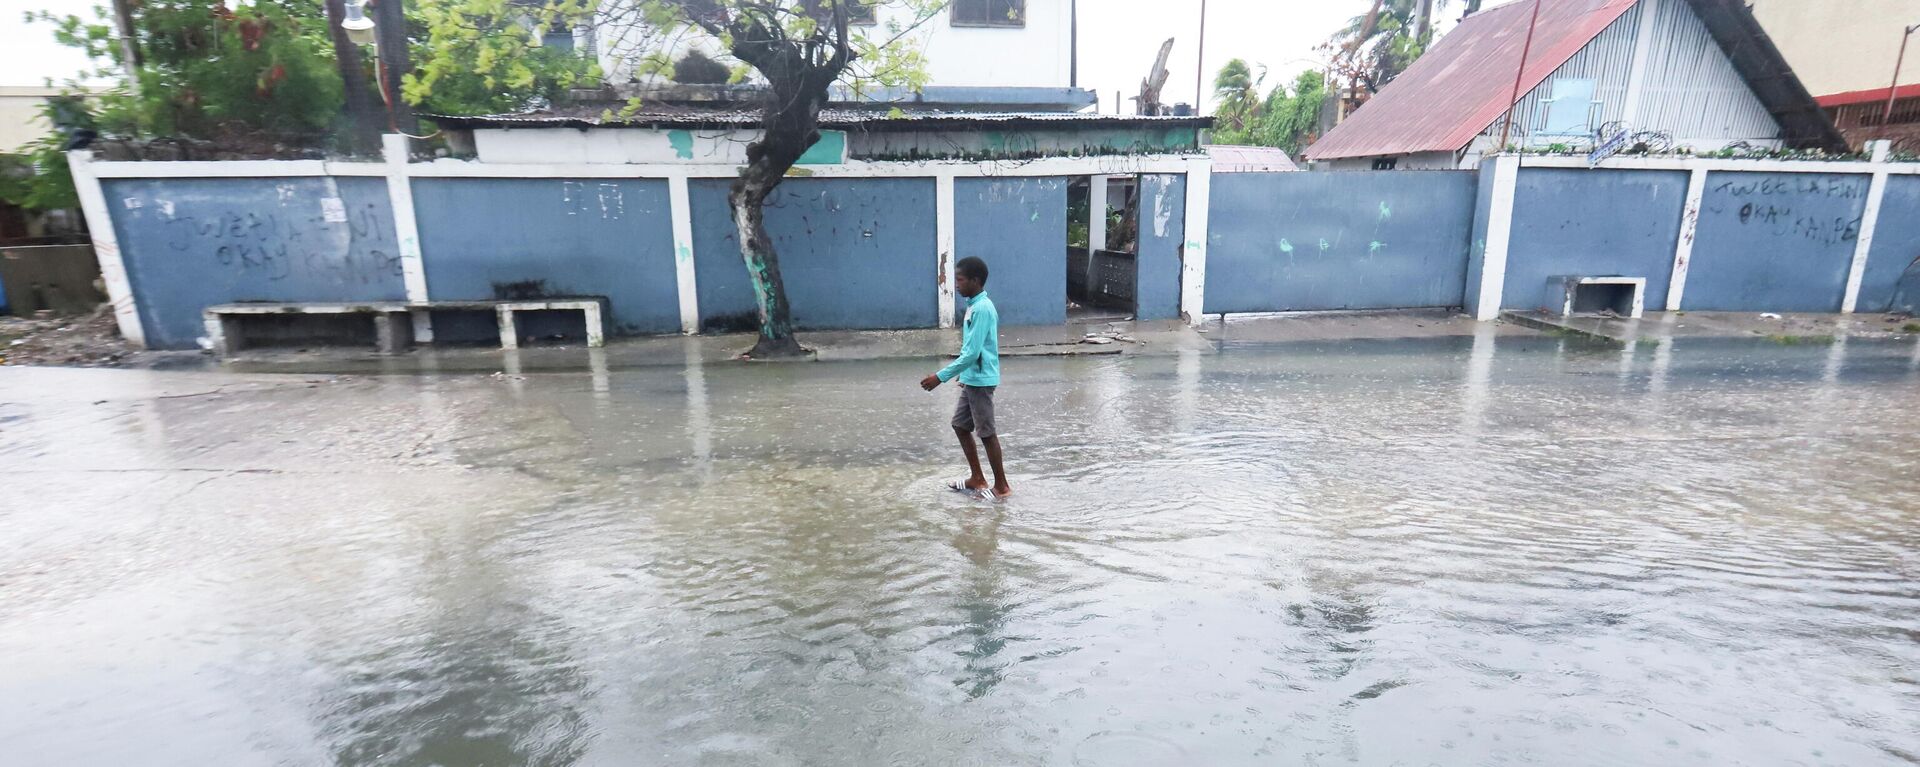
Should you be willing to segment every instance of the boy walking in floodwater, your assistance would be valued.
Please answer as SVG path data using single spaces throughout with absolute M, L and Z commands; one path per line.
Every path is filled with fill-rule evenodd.
M 1011 493 L 1004 469 L 994 416 L 993 396 L 1000 381 L 997 310 L 984 289 L 989 275 L 987 265 L 976 256 L 961 259 L 955 266 L 955 290 L 968 301 L 963 326 L 963 342 L 960 354 L 952 363 L 922 380 L 921 387 L 930 392 L 944 382 L 959 378 L 960 392 L 952 422 L 971 471 L 969 478 L 953 485 L 954 489 L 987 493 L 1004 497 Z M 974 442 L 976 434 L 983 444 L 994 474 L 994 483 L 990 489 L 984 476 Z

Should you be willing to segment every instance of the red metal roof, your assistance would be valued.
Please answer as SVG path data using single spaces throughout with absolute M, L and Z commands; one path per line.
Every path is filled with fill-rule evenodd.
M 1883 103 L 1889 98 L 1889 87 L 1838 93 L 1817 97 L 1816 101 L 1822 108 L 1864 103 Z M 1920 84 L 1901 85 L 1897 90 L 1896 99 L 1920 97 Z
M 1459 150 L 1496 120 L 1509 105 L 1534 3 L 1520 0 L 1469 16 L 1385 87 L 1306 151 L 1311 160 Z M 1522 95 L 1531 91 L 1639 0 L 1540 0 L 1539 16 L 1520 89 Z

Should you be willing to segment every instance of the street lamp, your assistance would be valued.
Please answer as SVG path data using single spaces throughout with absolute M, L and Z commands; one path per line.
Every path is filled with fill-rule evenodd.
M 1882 121 L 1882 128 L 1891 123 L 1897 92 L 1897 88 L 1908 40 L 1915 31 L 1920 30 L 1920 23 L 1904 27 L 1902 42 L 1896 60 L 1892 83 L 1889 89 L 1889 94 Z
M 345 5 L 345 17 L 341 22 L 341 27 L 346 31 L 349 41 L 356 45 L 367 45 L 376 43 L 375 22 L 364 14 L 364 2 L 350 2 Z

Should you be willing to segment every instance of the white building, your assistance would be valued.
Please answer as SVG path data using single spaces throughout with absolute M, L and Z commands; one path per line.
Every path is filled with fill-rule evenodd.
M 897 36 L 924 53 L 928 85 L 918 97 L 899 91 L 864 94 L 866 100 L 901 101 L 953 109 L 1075 111 L 1096 103 L 1095 93 L 1077 87 L 1075 24 L 1076 0 L 954 0 L 917 25 L 914 10 L 896 3 L 871 8 L 871 18 L 859 19 L 855 31 L 879 42 Z M 644 62 L 662 53 L 677 65 L 693 50 L 728 65 L 733 63 L 717 40 L 697 30 L 660 31 L 635 22 L 633 16 L 618 9 L 604 13 L 592 26 L 575 31 L 575 43 L 596 55 L 609 84 L 621 91 L 668 85 L 667 79 L 647 72 Z

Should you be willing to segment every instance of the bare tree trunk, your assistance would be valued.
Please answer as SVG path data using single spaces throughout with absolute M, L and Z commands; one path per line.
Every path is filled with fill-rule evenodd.
M 359 47 L 351 42 L 340 23 L 345 17 L 345 0 L 326 0 L 326 11 L 330 36 L 343 84 L 344 103 L 343 110 L 348 119 L 350 144 L 355 155 L 370 155 L 380 148 L 381 114 L 366 76 Z
M 760 326 L 759 338 L 748 356 L 757 359 L 800 356 L 808 353 L 794 336 L 790 310 L 775 248 L 764 224 L 764 204 L 791 168 L 819 138 L 818 115 L 827 102 L 829 87 L 853 59 L 848 28 L 847 0 L 833 0 L 831 37 L 818 36 L 796 44 L 751 18 L 734 17 L 733 56 L 753 66 L 768 82 L 768 100 L 764 106 L 762 137 L 747 146 L 748 161 L 733 184 L 729 196 L 743 259 L 753 285 Z M 695 21 L 716 32 L 719 17 L 711 5 L 695 11 Z
M 818 73 L 788 70 L 777 66 L 761 68 L 772 85 L 763 136 L 747 147 L 748 163 L 733 184 L 729 196 L 743 258 L 754 289 L 760 327 L 759 339 L 747 356 L 758 359 L 799 356 L 807 353 L 794 336 L 790 309 L 775 247 L 764 223 L 764 204 L 797 160 L 819 138 L 817 113 L 824 104 L 831 75 L 822 81 Z
M 729 196 L 744 261 L 753 287 L 759 319 L 759 337 L 747 356 L 758 359 L 799 356 L 807 353 L 793 333 L 790 311 L 776 253 L 764 223 L 764 201 L 774 187 L 748 181 L 744 176 L 734 184 Z
M 1432 12 L 1435 0 L 1417 0 L 1415 27 L 1415 40 L 1424 43 L 1427 39 L 1431 29 Z
M 419 130 L 412 108 L 401 95 L 402 78 L 411 71 L 406 18 L 402 0 L 379 0 L 374 7 L 374 18 L 378 40 L 376 52 L 381 65 L 380 75 L 390 117 L 390 126 L 401 133 L 418 134 Z

